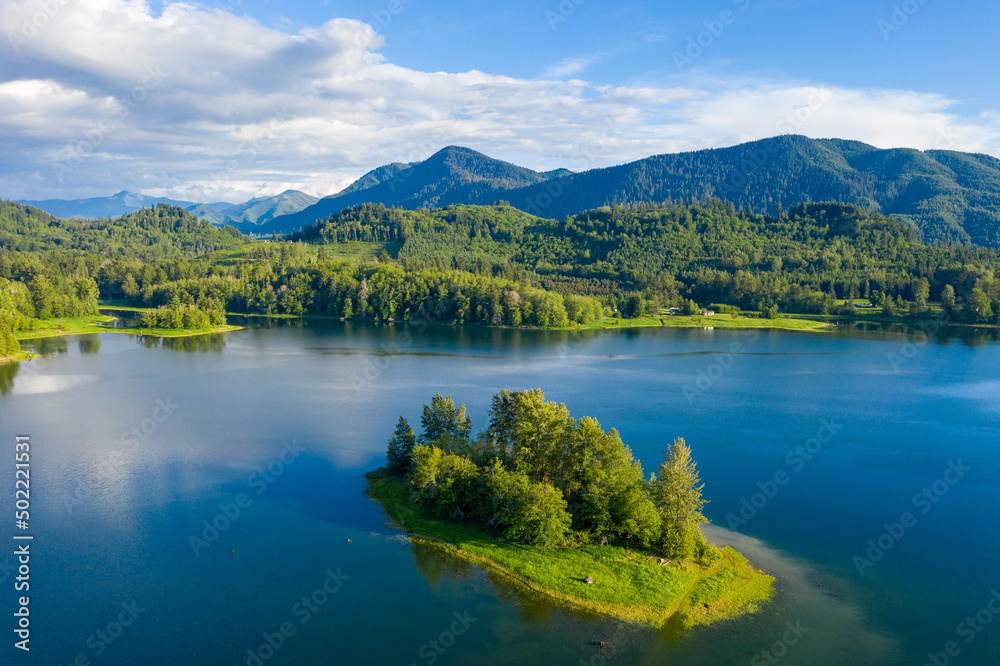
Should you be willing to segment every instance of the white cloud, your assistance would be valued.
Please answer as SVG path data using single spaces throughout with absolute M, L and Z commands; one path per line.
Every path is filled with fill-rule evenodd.
M 546 68 L 543 76 L 547 78 L 563 78 L 575 76 L 581 73 L 600 60 L 596 55 L 587 55 L 585 56 L 571 57 L 563 59 L 557 64 Z
M 995 112 L 962 119 L 948 98 L 906 91 L 854 89 L 754 81 L 685 81 L 685 86 L 667 87 L 642 84 L 597 86 L 572 78 L 597 61 L 592 57 L 567 58 L 537 81 L 479 72 L 421 72 L 391 64 L 379 53 L 383 39 L 365 22 L 339 19 L 294 33 L 262 26 L 254 20 L 192 4 L 168 3 L 157 16 L 141 0 L 54 0 L 41 22 L 36 1 L 12 0 L 0 7 L 0 83 L 0 196 L 14 198 L 97 196 L 125 189 L 195 200 L 237 200 L 296 187 L 319 195 L 337 191 L 367 170 L 388 162 L 422 160 L 445 145 L 460 144 L 531 167 L 585 169 L 661 153 L 726 145 L 787 132 L 858 139 L 880 146 L 943 147 L 1000 154 L 1000 123 Z

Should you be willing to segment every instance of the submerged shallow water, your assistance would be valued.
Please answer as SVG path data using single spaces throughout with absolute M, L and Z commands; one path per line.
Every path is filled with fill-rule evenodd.
M 952 642 L 959 653 L 949 663 L 991 664 L 1000 653 L 1000 620 L 993 623 L 988 601 L 1000 585 L 998 506 L 1000 499 L 1000 345 L 988 336 L 926 339 L 903 330 L 847 330 L 830 334 L 651 329 L 580 333 L 277 322 L 234 334 L 161 341 L 110 333 L 36 341 L 45 359 L 0 368 L 0 504 L 12 511 L 15 434 L 32 435 L 31 663 L 66 665 L 81 655 L 96 664 L 258 664 L 381 663 L 421 664 L 628 663 L 924 663 Z M 363 472 L 382 464 L 385 443 L 400 413 L 417 424 L 421 407 L 436 391 L 466 402 L 477 428 L 485 424 L 490 397 L 500 390 L 534 388 L 619 432 L 650 473 L 673 437 L 684 436 L 692 447 L 705 485 L 710 538 L 732 544 L 779 578 L 776 596 L 760 613 L 676 636 L 566 610 L 507 586 L 478 569 L 409 543 L 364 494 Z M 0 614 L 12 618 L 13 527 L 8 520 L 0 530 Z

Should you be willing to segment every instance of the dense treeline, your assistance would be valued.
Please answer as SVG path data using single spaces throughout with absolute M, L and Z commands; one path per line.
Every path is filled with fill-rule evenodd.
M 0 339 L 3 343 L 0 349 L 0 357 L 19 350 L 11 333 L 26 330 L 33 330 L 38 320 L 56 317 L 76 316 L 97 313 L 98 285 L 91 277 L 85 262 L 67 259 L 55 253 L 40 255 L 4 251 L 0 252 Z
M 14 354 L 21 350 L 19 343 L 14 337 L 9 323 L 6 319 L 0 318 L 0 358 Z
M 489 426 L 473 438 L 472 425 L 463 405 L 456 406 L 451 396 L 435 395 L 430 404 L 425 404 L 421 418 L 422 432 L 418 438 L 404 417 L 400 417 L 387 449 L 388 472 L 404 476 L 415 501 L 437 516 L 477 523 L 512 541 L 545 546 L 586 543 L 615 543 L 656 550 L 673 558 L 714 558 L 718 551 L 706 544 L 699 527 L 703 523 L 701 486 L 690 451 L 683 440 L 676 440 L 667 450 L 657 473 L 646 480 L 641 466 L 613 428 L 606 433 L 594 418 L 572 419 L 565 405 L 546 401 L 541 389 L 518 392 L 504 391 L 493 397 Z
M 175 329 L 204 329 L 225 324 L 225 312 L 218 301 L 208 301 L 205 307 L 181 303 L 177 299 L 170 304 L 161 306 L 153 310 L 142 312 L 141 319 L 144 327 Z
M 60 219 L 38 209 L 8 201 L 0 201 L 0 247 L 11 250 L 37 252 L 52 250 L 71 250 L 106 258 L 127 257 L 148 260 L 164 260 L 197 256 L 243 243 L 247 240 L 238 230 L 229 225 L 221 229 L 195 217 L 181 208 L 164 203 L 113 219 Z
M 519 275 L 551 290 L 600 296 L 620 311 L 633 310 L 638 303 L 652 311 L 663 305 L 684 306 L 688 301 L 729 304 L 751 311 L 781 310 L 819 314 L 833 311 L 835 299 L 870 299 L 890 313 L 904 311 L 914 316 L 926 316 L 928 300 L 940 300 L 950 284 L 962 305 L 971 299 L 990 300 L 990 317 L 1000 314 L 1000 282 L 995 275 L 1000 263 L 998 251 L 955 245 L 928 246 L 920 242 L 913 228 L 855 206 L 836 203 L 803 204 L 770 216 L 737 210 L 730 202 L 710 201 L 703 205 L 659 205 L 615 206 L 590 211 L 559 221 L 534 218 L 501 203 L 486 207 L 454 206 L 435 211 L 407 211 L 369 204 L 346 210 L 292 237 L 332 244 L 352 240 L 403 240 L 396 257 L 405 265 L 464 269 L 482 273 Z M 986 308 L 958 308 L 952 312 L 958 318 L 990 322 Z
M 604 314 L 601 305 L 592 298 L 551 292 L 526 283 L 524 271 L 470 273 L 429 265 L 404 268 L 386 256 L 382 262 L 352 263 L 312 253 L 301 243 L 250 244 L 233 228 L 217 229 L 181 209 L 163 204 L 112 220 L 60 220 L 35 209 L 14 204 L 0 204 L 0 231 L 16 250 L 0 252 L 0 276 L 21 284 L 12 294 L 35 305 L 12 307 L 11 330 L 26 329 L 31 319 L 94 313 L 97 294 L 148 307 L 170 306 L 154 318 L 161 322 L 198 319 L 221 310 L 267 314 L 316 315 L 383 320 L 415 319 L 492 325 L 565 326 L 571 322 L 586 323 Z M 376 221 L 360 209 L 352 231 L 343 238 L 384 242 L 396 237 L 384 235 L 385 224 L 377 225 L 386 209 L 380 209 Z M 203 253 L 217 250 L 227 252 L 210 256 Z
M 419 320 L 471 324 L 548 327 L 590 322 L 602 315 L 601 304 L 591 298 L 542 290 L 501 278 L 458 271 L 444 271 L 431 268 L 406 269 L 393 262 L 360 264 L 308 258 L 300 245 L 283 258 L 279 253 L 253 265 L 243 264 L 233 267 L 193 267 L 189 277 L 159 281 L 160 272 L 147 265 L 118 266 L 117 275 L 101 285 L 110 293 L 118 289 L 135 304 L 154 307 L 174 301 L 201 306 L 213 300 L 224 304 L 227 311 L 268 314 L 315 315 L 378 320 Z
M 178 208 L 162 205 L 111 221 L 63 221 L 15 204 L 0 204 L 0 230 L 18 250 L 0 249 L 0 319 L 10 331 L 25 330 L 33 319 L 94 312 L 98 295 L 150 307 L 178 304 L 206 311 L 329 316 L 381 320 L 420 320 L 512 326 L 561 326 L 592 321 L 614 310 L 629 318 L 670 305 L 695 313 L 701 303 L 776 316 L 779 310 L 810 313 L 853 312 L 852 305 L 838 306 L 835 299 L 871 299 L 884 313 L 929 316 L 928 300 L 940 300 L 954 319 L 994 323 L 1000 316 L 999 252 L 955 245 L 929 246 L 920 242 L 912 228 L 854 206 L 834 203 L 805 204 L 767 216 L 714 200 L 704 204 L 608 206 L 559 221 L 536 218 L 503 203 L 410 212 L 370 203 L 346 210 L 294 236 L 294 242 L 250 243 L 231 230 L 215 229 Z M 347 253 L 358 246 L 381 249 L 379 260 L 338 259 L 343 244 Z

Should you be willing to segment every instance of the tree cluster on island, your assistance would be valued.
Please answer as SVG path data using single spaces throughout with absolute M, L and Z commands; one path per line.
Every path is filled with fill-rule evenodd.
M 547 401 L 541 389 L 515 392 L 505 390 L 493 397 L 489 425 L 474 437 L 464 404 L 456 406 L 451 396 L 436 395 L 423 408 L 419 437 L 401 415 L 387 448 L 387 470 L 403 478 L 415 503 L 435 516 L 474 523 L 506 540 L 546 547 L 587 543 L 611 543 L 659 553 L 671 559 L 717 560 L 719 550 L 705 541 L 699 526 L 707 521 L 703 515 L 702 487 L 690 449 L 682 439 L 675 440 L 667 449 L 657 473 L 645 479 L 642 467 L 614 429 L 605 432 L 594 418 L 573 419 L 565 405 Z
M 175 298 L 169 304 L 160 306 L 155 309 L 142 312 L 141 316 L 142 326 L 152 328 L 200 330 L 225 325 L 226 321 L 225 312 L 221 303 L 214 299 L 204 299 L 200 305 L 179 302 L 179 298 Z

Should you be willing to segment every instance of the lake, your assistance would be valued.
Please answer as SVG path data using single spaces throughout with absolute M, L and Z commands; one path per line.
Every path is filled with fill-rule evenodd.
M 929 663 L 994 664 L 1000 654 L 1000 528 L 1000 345 L 993 335 L 927 338 L 918 332 L 848 329 L 826 334 L 685 329 L 648 329 L 587 333 L 252 321 L 252 328 L 232 334 L 162 341 L 112 333 L 34 341 L 44 359 L 0 368 L 0 493 L 12 514 L 15 435 L 31 435 L 31 656 L 14 649 L 14 516 L 0 528 L 0 612 L 6 619 L 4 663 L 245 665 L 282 664 Z M 364 494 L 363 472 L 383 464 L 385 444 L 400 413 L 418 425 L 422 405 L 438 392 L 466 403 L 477 430 L 485 425 L 490 398 L 499 390 L 536 388 L 568 406 L 574 416 L 595 415 L 605 429 L 615 427 L 650 474 L 675 436 L 687 438 L 703 479 L 710 538 L 735 545 L 778 579 L 776 596 L 760 613 L 687 633 L 638 629 L 559 607 L 405 539 Z

